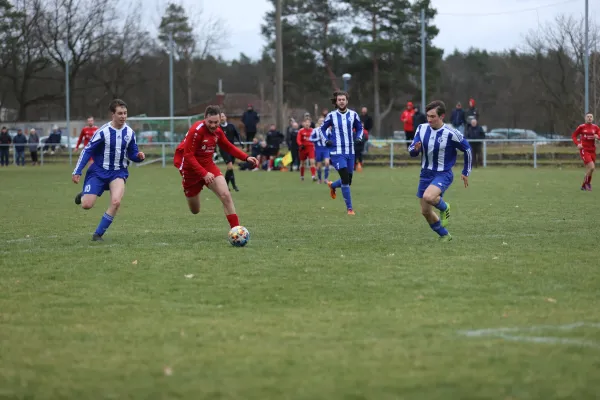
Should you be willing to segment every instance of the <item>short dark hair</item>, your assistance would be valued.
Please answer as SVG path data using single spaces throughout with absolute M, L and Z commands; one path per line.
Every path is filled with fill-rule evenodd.
M 443 116 L 446 112 L 446 107 L 444 102 L 440 100 L 435 100 L 426 105 L 426 112 L 427 112 L 434 109 L 436 110 L 438 116 Z
M 109 107 L 110 112 L 115 113 L 117 107 L 123 107 L 127 109 L 127 105 L 123 100 L 119 99 L 114 99 L 110 102 Z
M 210 117 L 211 116 L 215 116 L 215 115 L 220 117 L 221 111 L 219 106 L 215 105 L 208 105 L 210 106 L 206 107 L 204 114 L 204 118 Z
M 94 117 L 90 115 L 89 117 L 88 115 L 88 119 L 91 119 L 89 118 L 94 119 Z
M 337 103 L 337 97 L 340 96 L 345 96 L 347 101 L 349 101 L 349 96 L 348 92 L 340 90 L 333 92 L 333 95 L 331 99 L 332 104 L 335 106 Z

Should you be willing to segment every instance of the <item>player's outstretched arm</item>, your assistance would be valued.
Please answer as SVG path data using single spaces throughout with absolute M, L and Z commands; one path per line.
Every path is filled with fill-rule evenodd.
M 137 163 L 141 162 L 145 159 L 145 155 L 144 153 L 139 151 L 136 141 L 135 134 L 132 130 L 132 138 L 128 145 L 127 152 L 128 158 L 132 161 Z
M 580 149 L 582 148 L 582 145 L 579 140 L 579 136 L 581 132 L 581 126 L 578 126 L 576 130 L 574 131 L 572 135 L 572 139 L 575 145 Z
M 92 138 L 86 147 L 82 151 L 79 157 L 72 175 L 81 175 L 84 167 L 86 166 L 95 150 L 97 148 L 104 143 L 104 135 L 101 131 L 97 131 Z
M 420 154 L 422 149 L 422 145 L 420 135 L 420 125 L 419 127 L 412 142 L 408 148 L 409 153 L 411 157 L 416 157 Z
M 222 150 L 223 150 L 239 160 L 245 161 L 250 157 L 246 153 L 231 143 L 226 137 L 222 130 L 217 129 L 217 137 L 218 137 L 217 141 Z
M 464 154 L 464 164 L 462 174 L 464 183 L 466 188 L 468 185 L 468 180 L 465 180 L 470 174 L 472 167 L 472 152 L 470 144 L 468 142 L 460 132 L 457 131 L 452 133 L 452 140 L 456 147 L 461 150 Z
M 355 129 L 356 133 L 355 138 L 353 138 L 357 141 L 363 141 L 363 134 L 364 136 L 363 126 L 358 115 L 357 115 L 353 123 L 353 128 Z

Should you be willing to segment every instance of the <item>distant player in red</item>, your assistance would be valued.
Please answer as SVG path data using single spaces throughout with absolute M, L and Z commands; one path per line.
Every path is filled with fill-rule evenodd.
M 303 122 L 303 128 L 298 131 L 297 138 L 297 143 L 299 147 L 300 170 L 301 180 L 304 181 L 305 165 L 306 161 L 308 158 L 313 182 L 317 180 L 316 176 L 315 157 L 315 150 L 314 143 L 310 139 L 313 130 L 310 126 L 311 122 L 310 118 L 305 118 Z
M 213 160 L 213 156 L 217 145 L 224 151 L 233 156 L 254 166 L 258 165 L 258 160 L 254 157 L 250 157 L 227 139 L 223 131 L 219 126 L 221 112 L 219 106 L 208 106 L 205 111 L 205 119 L 192 125 L 182 142 L 177 147 L 174 158 L 174 164 L 182 176 L 182 184 L 190 211 L 194 214 L 200 213 L 200 193 L 205 185 L 218 196 L 223 205 L 226 216 L 231 228 L 240 225 L 226 180 Z
M 86 147 L 96 131 L 98 130 L 98 127 L 94 125 L 94 119 L 91 115 L 87 120 L 87 125 L 82 129 L 76 145 L 75 150 L 78 151 L 80 145 L 83 141 L 83 147 Z
M 595 140 L 600 138 L 600 129 L 597 125 L 593 124 L 594 119 L 593 114 L 589 113 L 585 115 L 585 123 L 578 126 L 572 135 L 572 140 L 577 146 L 580 152 L 580 155 L 586 167 L 585 177 L 580 190 L 590 191 L 592 190 L 591 183 L 593 173 L 595 169 L 596 151 Z M 578 139 L 580 135 L 582 139 Z

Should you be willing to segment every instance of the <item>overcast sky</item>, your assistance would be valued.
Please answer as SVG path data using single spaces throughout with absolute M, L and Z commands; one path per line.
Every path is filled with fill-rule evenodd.
M 512 48 L 520 44 L 527 33 L 552 20 L 559 14 L 571 14 L 583 17 L 585 0 L 431 0 L 438 13 L 434 21 L 440 32 L 434 43 L 448 54 L 456 48 L 463 50 L 473 47 L 494 51 Z M 200 5 L 204 4 L 204 14 L 218 15 L 225 23 L 223 29 L 229 32 L 227 47 L 221 50 L 221 55 L 226 59 L 235 59 L 242 52 L 252 58 L 259 58 L 265 44 L 259 30 L 264 16 L 271 7 L 269 0 L 220 0 L 216 1 L 194 0 L 174 0 L 182 3 L 191 13 L 192 21 L 194 12 Z M 600 14 L 600 0 L 589 0 L 590 20 L 596 20 L 596 16 Z M 156 0 L 161 4 L 166 4 L 166 0 Z

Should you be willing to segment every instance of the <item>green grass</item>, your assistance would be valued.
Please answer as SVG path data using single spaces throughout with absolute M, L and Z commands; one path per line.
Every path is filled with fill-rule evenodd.
M 63 166 L 0 169 L 1 222 L 0 329 L 0 398 L 33 399 L 450 399 L 593 399 L 600 393 L 600 329 L 589 325 L 564 330 L 556 327 L 577 322 L 600 323 L 600 282 L 597 233 L 600 214 L 598 192 L 580 192 L 583 169 L 547 169 L 509 168 L 474 170 L 468 190 L 461 187 L 458 169 L 446 199 L 452 204 L 451 243 L 440 243 L 422 218 L 415 194 L 419 169 L 367 169 L 355 177 L 352 189 L 357 216 L 348 217 L 341 198 L 330 200 L 326 186 L 300 181 L 295 173 L 237 172 L 240 193 L 233 193 L 241 222 L 253 235 L 247 248 L 233 248 L 226 242 L 227 222 L 215 195 L 203 191 L 201 215 L 189 214 L 175 168 L 132 168 L 123 204 L 103 243 L 90 243 L 91 235 L 107 205 L 107 194 L 87 213 L 72 204 L 78 188 L 70 182 L 70 168 Z M 466 336 L 462 331 L 492 328 L 525 328 L 547 324 L 544 330 L 511 332 L 508 336 Z M 546 344 L 527 341 L 530 337 L 546 337 Z

